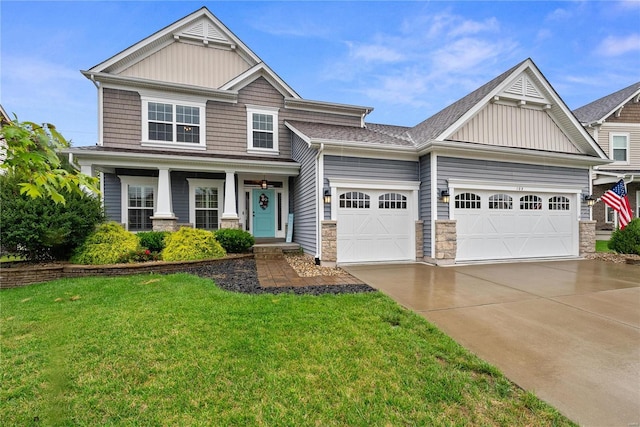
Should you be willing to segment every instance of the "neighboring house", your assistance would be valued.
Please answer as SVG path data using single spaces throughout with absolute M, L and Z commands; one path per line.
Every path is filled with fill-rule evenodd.
M 584 197 L 590 194 L 590 168 L 608 163 L 606 155 L 584 129 L 531 60 L 525 60 L 437 114 L 412 128 L 364 122 L 371 108 L 303 99 L 204 7 L 83 73 L 98 87 L 99 115 L 99 140 L 97 146 L 69 149 L 85 173 L 101 172 L 106 215 L 133 231 L 176 227 L 185 222 L 199 228 L 241 227 L 259 238 L 285 238 L 288 227 L 293 226 L 293 239 L 324 264 L 355 262 L 425 260 L 442 264 L 482 260 L 577 256 L 593 247 L 594 229 Z
M 628 197 L 633 211 L 633 218 L 640 218 L 640 81 L 627 87 L 574 110 L 576 116 L 613 162 L 607 165 L 596 167 L 593 174 L 593 194 L 597 199 L 601 196 L 622 178 L 627 184 Z M 603 203 L 596 203 L 593 208 L 593 217 L 597 222 L 597 230 L 613 230 L 617 224 L 617 213 Z

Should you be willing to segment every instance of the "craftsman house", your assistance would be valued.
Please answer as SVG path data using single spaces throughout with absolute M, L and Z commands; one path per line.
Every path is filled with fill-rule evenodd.
M 125 224 L 129 230 L 174 229 L 184 224 L 198 228 L 241 227 L 259 238 L 284 238 L 290 228 L 295 242 L 323 263 L 424 260 L 440 264 L 505 259 L 576 257 L 593 245 L 593 225 L 585 199 L 590 193 L 590 169 L 608 163 L 607 156 L 577 120 L 533 62 L 528 58 L 468 95 L 412 128 L 366 122 L 370 107 L 304 100 L 206 8 L 202 8 L 82 73 L 98 88 L 99 114 L 99 140 L 96 146 L 69 150 L 85 173 L 101 173 L 104 204 L 108 218 Z
M 623 178 L 627 185 L 628 198 L 635 218 L 640 217 L 640 81 L 625 88 L 594 101 L 573 111 L 575 115 L 613 162 L 609 164 L 595 167 L 593 174 L 593 198 L 599 198 L 618 181 Z M 596 203 L 593 208 L 593 217 L 597 222 L 597 230 L 614 230 L 617 225 L 617 213 L 603 203 Z

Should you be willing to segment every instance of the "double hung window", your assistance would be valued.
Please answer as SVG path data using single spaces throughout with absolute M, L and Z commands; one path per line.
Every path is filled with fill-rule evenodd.
M 278 108 L 247 106 L 247 152 L 278 154 Z
M 204 149 L 205 145 L 204 121 L 205 117 L 205 104 L 186 102 L 172 102 L 159 99 L 143 97 L 143 136 L 143 145 L 178 146 L 188 148 Z

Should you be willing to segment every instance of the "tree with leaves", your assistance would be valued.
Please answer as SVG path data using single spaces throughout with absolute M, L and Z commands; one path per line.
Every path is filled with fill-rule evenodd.
M 57 131 L 54 125 L 45 123 L 41 125 L 31 122 L 19 122 L 16 117 L 14 121 L 2 124 L 0 128 L 0 174 L 7 176 L 11 176 L 19 181 L 20 194 L 24 194 L 32 198 L 47 197 L 56 203 L 65 204 L 65 193 L 98 194 L 98 179 L 64 167 L 63 162 L 59 155 L 60 150 L 70 147 L 70 143 Z

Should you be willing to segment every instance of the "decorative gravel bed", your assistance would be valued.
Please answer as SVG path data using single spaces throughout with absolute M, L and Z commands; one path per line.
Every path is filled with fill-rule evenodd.
M 316 265 L 313 257 L 303 254 L 285 254 L 285 259 L 300 277 L 334 276 L 349 275 L 345 271 L 337 267 L 324 267 Z
M 259 285 L 255 260 L 252 258 L 245 258 L 243 259 L 231 259 L 226 262 L 221 262 L 199 267 L 185 269 L 184 272 L 197 275 L 201 277 L 213 279 L 217 285 L 223 289 L 230 291 L 251 294 L 271 294 L 288 293 L 314 295 L 331 294 L 341 294 L 371 292 L 375 292 L 375 289 L 367 285 L 338 285 L 295 287 L 274 287 L 264 288 Z
M 622 264 L 627 263 L 632 263 L 636 264 L 640 263 L 640 255 L 626 254 L 621 254 L 606 252 L 598 252 L 585 256 L 585 258 L 590 259 L 595 259 L 614 263 L 618 263 Z M 627 262 L 628 259 L 635 260 L 632 262 Z

